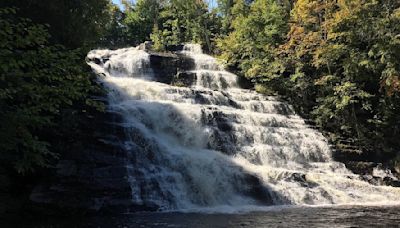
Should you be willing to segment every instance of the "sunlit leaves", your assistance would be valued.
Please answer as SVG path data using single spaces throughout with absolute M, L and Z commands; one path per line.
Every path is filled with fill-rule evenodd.
M 236 9 L 240 9 L 233 20 L 231 34 L 218 42 L 219 47 L 224 51 L 222 55 L 230 65 L 236 67 L 246 76 L 285 95 L 304 116 L 310 113 L 317 123 L 326 130 L 345 137 L 354 137 L 364 146 L 374 144 L 381 146 L 386 142 L 393 147 L 400 147 L 399 141 L 394 140 L 395 135 L 399 136 L 400 116 L 394 113 L 400 113 L 400 1 L 393 0 L 296 0 L 289 16 L 282 18 L 283 24 L 273 19 L 276 15 L 272 9 L 275 2 L 281 5 L 283 1 L 255 1 L 249 5 L 241 1 L 236 1 Z M 284 28 L 286 24 L 290 27 L 284 33 L 287 39 L 277 38 L 273 34 L 282 34 L 276 28 Z M 263 2 L 262 6 L 257 4 Z
M 283 42 L 285 34 L 287 30 L 287 14 L 284 8 L 275 1 L 271 0 L 258 0 L 249 5 L 242 1 L 236 1 L 232 9 L 236 16 L 232 22 L 233 31 L 225 37 L 217 41 L 218 46 L 223 52 L 222 57 L 227 61 L 228 65 L 239 67 L 244 75 L 249 78 L 254 78 L 262 76 L 269 77 L 275 77 L 271 72 L 279 69 L 278 64 L 274 63 L 275 56 L 274 49 Z
M 197 43 L 202 45 L 206 51 L 212 51 L 212 42 L 215 38 L 221 27 L 221 22 L 215 11 L 209 11 L 207 5 L 204 1 L 192 0 L 169 0 L 163 2 L 159 12 L 159 16 L 150 36 L 152 40 L 156 45 L 156 49 L 162 49 L 169 45 L 176 45 L 184 43 Z

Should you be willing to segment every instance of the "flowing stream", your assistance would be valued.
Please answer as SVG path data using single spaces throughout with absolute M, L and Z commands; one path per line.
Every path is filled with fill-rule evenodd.
M 98 59 L 89 63 L 109 91 L 109 101 L 110 109 L 123 115 L 126 138 L 122 140 L 124 147 L 130 154 L 128 169 L 131 186 L 133 203 L 157 208 L 162 211 L 193 211 L 212 210 L 219 211 L 252 210 L 268 205 L 293 205 L 368 204 L 395 204 L 400 202 L 400 189 L 392 187 L 371 185 L 345 168 L 344 164 L 333 161 L 329 145 L 324 137 L 316 130 L 307 125 L 304 120 L 293 111 L 292 107 L 273 96 L 264 96 L 251 90 L 241 89 L 237 82 L 237 76 L 224 70 L 213 57 L 202 53 L 201 48 L 197 45 L 186 45 L 180 54 L 194 60 L 195 67 L 185 73 L 196 76 L 191 85 L 183 87 L 155 81 L 153 70 L 150 66 L 150 54 L 137 48 L 131 48 L 115 50 L 93 50 L 88 55 L 88 59 Z

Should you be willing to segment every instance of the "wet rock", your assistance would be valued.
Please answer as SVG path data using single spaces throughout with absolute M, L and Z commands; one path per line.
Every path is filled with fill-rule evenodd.
M 181 45 L 168 45 L 166 48 L 167 51 L 175 52 L 182 51 L 184 49 L 184 45 L 180 44 Z
M 61 176 L 72 176 L 77 174 L 77 166 L 75 161 L 69 160 L 60 160 L 56 167 L 57 169 L 57 174 Z
M 400 187 L 400 181 L 396 179 L 389 177 L 384 177 L 383 179 L 383 183 L 386 185 L 394 187 Z
M 267 185 L 262 182 L 257 176 L 250 174 L 244 174 L 246 175 L 244 179 L 246 183 L 243 183 L 244 186 L 247 186 L 246 191 L 242 193 L 246 195 L 247 195 L 257 200 L 263 205 L 276 205 L 288 203 L 287 199 L 279 195 L 274 191 Z
M 177 73 L 178 63 L 179 65 L 179 60 L 177 56 L 173 54 L 159 53 L 150 53 L 150 66 L 157 81 L 160 82 L 169 84 Z
M 383 177 L 373 176 L 368 174 L 366 175 L 362 175 L 361 178 L 362 180 L 366 181 L 371 184 L 373 185 L 380 186 L 384 185 L 396 187 L 400 187 L 400 181 L 392 178 L 390 177 Z
M 98 58 L 94 58 L 93 61 L 94 62 L 99 65 L 102 63 L 102 60 Z
M 195 84 L 196 76 L 196 74 L 195 73 L 187 72 L 178 72 L 174 77 L 171 84 L 177 86 L 184 86 L 188 87 L 194 84 Z
M 225 122 L 218 122 L 218 127 L 221 131 L 228 132 L 232 130 L 232 127 L 229 123 Z
M 291 176 L 287 177 L 286 180 L 293 181 L 299 183 L 301 186 L 311 188 L 317 187 L 318 185 L 317 183 L 307 180 L 306 174 L 300 173 L 292 173 Z
M 353 161 L 349 161 L 345 163 L 347 168 L 353 171 L 354 173 L 362 175 L 371 174 L 372 174 L 373 168 L 377 166 L 377 163 L 371 162 Z
M 92 211 L 100 211 L 107 210 L 112 213 L 114 213 L 106 208 L 119 208 L 119 211 L 126 211 L 137 206 L 131 200 L 131 187 L 128 178 L 127 159 L 129 159 L 128 152 L 125 147 L 120 141 L 126 137 L 124 127 L 117 122 L 123 121 L 119 113 L 108 111 L 94 118 L 92 134 L 93 138 L 84 147 L 71 150 L 68 154 L 64 154 L 53 171 L 49 170 L 46 178 L 35 186 L 31 192 L 29 198 L 33 207 L 45 214 L 50 214 L 56 211 L 67 211 L 77 213 L 84 213 Z
M 149 41 L 145 41 L 145 42 L 140 44 L 139 46 L 139 50 L 147 51 L 152 49 L 153 43 L 154 42 Z

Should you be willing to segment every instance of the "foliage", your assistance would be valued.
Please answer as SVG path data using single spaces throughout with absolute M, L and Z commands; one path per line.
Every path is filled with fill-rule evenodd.
M 1 162 L 7 165 L 13 164 L 19 173 L 25 173 L 31 171 L 37 167 L 45 167 L 51 164 L 52 159 L 57 158 L 58 154 L 51 150 L 51 135 L 57 135 L 58 121 L 67 108 L 79 111 L 80 109 L 73 106 L 79 104 L 79 108 L 85 108 L 86 104 L 93 105 L 99 105 L 88 99 L 88 95 L 97 89 L 90 81 L 91 75 L 85 66 L 80 50 L 69 51 L 58 45 L 48 45 L 49 34 L 47 26 L 33 23 L 31 20 L 17 17 L 15 8 L 0 9 L 0 103 L 1 110 L 0 115 L 0 139 Z
M 218 45 L 222 52 L 222 56 L 229 64 L 254 81 L 269 87 L 288 97 L 301 113 L 316 120 L 317 124 L 333 135 L 354 139 L 359 146 L 372 153 L 376 158 L 391 157 L 400 149 L 400 144 L 397 139 L 400 135 L 400 116 L 394 113 L 399 113 L 400 99 L 400 80 L 400 55 L 400 2 L 395 0 L 337 0 L 318 0 L 276 1 L 256 0 L 249 4 L 242 0 L 237 0 L 231 10 L 235 16 L 231 26 L 232 31 L 225 37 L 218 41 Z M 381 155 L 378 151 L 389 153 Z
M 219 32 L 220 24 L 219 18 L 215 12 L 208 12 L 208 6 L 203 1 L 193 0 L 168 0 L 170 1 L 165 1 L 161 10 L 159 20 L 157 24 L 155 24 L 151 37 L 154 43 L 159 44 L 160 48 L 170 45 L 174 45 L 191 42 L 194 43 L 198 43 L 204 46 L 208 52 L 212 50 L 212 42 L 218 32 Z
M 118 6 L 116 5 L 110 4 L 108 9 L 109 13 L 109 19 L 106 25 L 105 26 L 105 31 L 102 36 L 100 42 L 101 46 L 112 47 L 118 47 L 123 46 L 131 42 L 132 41 L 128 39 L 131 37 L 127 35 L 127 29 L 124 20 L 126 16 L 126 14 L 122 12 Z
M 232 31 L 231 28 L 231 22 L 233 18 L 233 15 L 232 8 L 234 4 L 234 0 L 218 0 L 218 7 L 217 9 L 221 16 L 222 16 L 221 25 L 221 29 L 220 34 L 222 35 L 226 35 L 230 32 Z
M 13 0 L 11 1 L 0 1 L 0 8 L 9 7 L 14 7 L 18 8 L 17 16 L 31 19 L 34 23 L 50 25 L 48 29 L 50 34 L 49 41 L 55 44 L 61 44 L 68 48 L 77 48 L 87 45 L 94 46 L 105 31 L 105 25 L 109 20 L 109 5 L 112 3 L 108 0 L 87 0 L 83 1 L 69 0 Z
M 120 46 L 134 46 L 148 40 L 153 40 L 155 50 L 163 50 L 170 45 L 175 45 L 192 42 L 201 44 L 210 52 L 213 48 L 213 42 L 220 32 L 221 24 L 221 20 L 216 11 L 209 11 L 207 4 L 203 1 L 195 0 L 139 0 L 135 3 L 131 3 L 127 1 L 123 1 L 125 8 L 123 12 L 117 6 L 111 6 L 110 11 L 111 17 L 106 28 L 106 34 L 102 41 L 103 45 Z
M 232 23 L 232 27 L 233 31 L 227 36 L 218 40 L 217 45 L 223 51 L 222 58 L 226 59 L 229 65 L 237 67 L 241 70 L 242 74 L 250 78 L 260 77 L 265 72 L 269 72 L 264 68 L 274 68 L 274 50 L 284 39 L 287 29 L 286 16 L 286 12 L 283 7 L 272 0 L 258 0 L 249 5 L 243 0 L 237 0 L 232 8 L 232 13 L 236 16 Z
M 126 16 L 124 20 L 124 24 L 126 25 L 128 38 L 134 46 L 136 45 L 150 39 L 150 35 L 153 31 L 153 27 L 158 25 L 158 21 L 159 15 L 163 1 L 161 0 L 138 0 L 136 4 L 126 9 Z

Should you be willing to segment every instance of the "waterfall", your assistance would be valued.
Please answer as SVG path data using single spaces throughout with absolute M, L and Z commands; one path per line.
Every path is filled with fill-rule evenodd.
M 251 90 L 241 89 L 237 82 L 237 76 L 224 70 L 213 57 L 202 53 L 200 46 L 191 44 L 185 46 L 179 54 L 193 60 L 195 67 L 185 72 L 196 76 L 192 84 L 182 87 L 156 81 L 150 62 L 150 54 L 137 48 L 131 48 L 116 50 L 93 50 L 88 55 L 89 63 L 109 91 L 109 108 L 124 115 L 124 122 L 120 124 L 124 127 L 126 136 L 123 140 L 123 148 L 130 153 L 128 171 L 132 194 L 132 200 L 134 204 L 154 207 L 160 210 L 180 210 L 211 207 L 233 207 L 275 205 L 310 205 L 400 202 L 400 189 L 384 186 L 375 186 L 363 181 L 361 177 L 352 173 L 341 163 L 333 161 L 330 148 L 326 139 L 317 131 L 311 128 L 294 112 L 292 107 L 273 96 L 264 96 Z

